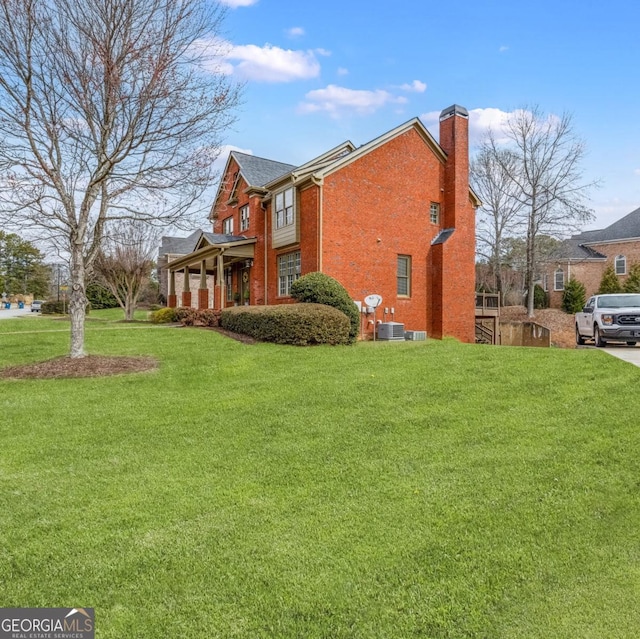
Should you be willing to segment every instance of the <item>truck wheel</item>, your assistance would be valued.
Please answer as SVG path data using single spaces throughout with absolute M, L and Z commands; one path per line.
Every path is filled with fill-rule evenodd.
M 575 329 L 576 335 L 576 344 L 579 345 L 583 345 L 586 343 L 585 342 L 584 338 L 580 335 L 579 330 L 577 324 L 576 325 Z
M 625 343 L 627 344 L 627 346 L 633 347 L 637 344 L 636 343 L 635 341 L 629 341 Z
M 596 347 L 605 347 L 607 344 L 606 340 L 605 340 L 601 337 L 599 329 L 597 325 L 594 325 L 594 339 Z

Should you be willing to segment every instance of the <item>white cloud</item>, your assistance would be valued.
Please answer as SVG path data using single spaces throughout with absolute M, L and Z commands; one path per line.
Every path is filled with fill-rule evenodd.
M 330 50 L 318 49 L 305 51 L 285 49 L 268 44 L 262 47 L 255 45 L 236 45 L 218 38 L 203 39 L 194 43 L 192 48 L 194 56 L 198 57 L 203 70 L 228 75 L 236 75 L 242 79 L 269 83 L 286 82 L 317 77 L 320 73 L 320 65 L 316 56 L 331 56 Z
M 405 91 L 419 93 L 425 92 L 427 87 L 426 83 L 422 82 L 418 80 L 414 80 L 410 85 L 406 83 L 397 87 Z
M 634 170 L 634 174 L 640 176 L 640 168 Z
M 250 6 L 256 4 L 259 0 L 219 0 L 221 4 L 234 8 Z
M 340 76 L 345 76 L 349 74 L 349 70 L 343 67 L 339 67 L 337 70 L 337 75 Z
M 333 117 L 337 117 L 346 113 L 370 114 L 388 104 L 403 104 L 407 102 L 406 98 L 394 95 L 384 90 L 355 90 L 329 84 L 325 89 L 314 90 L 307 93 L 305 97 L 306 101 L 301 104 L 298 110 L 303 113 L 326 112 Z
M 502 53 L 503 53 L 509 50 L 509 47 L 505 45 L 503 45 L 499 47 L 499 52 Z
M 211 54 L 206 67 L 229 75 L 234 74 L 245 80 L 270 83 L 287 82 L 317 77 L 320 73 L 320 65 L 315 55 L 331 55 L 328 51 L 322 49 L 303 51 L 297 51 L 285 49 L 267 44 L 262 47 L 255 45 L 227 45 L 221 58 Z M 201 48 L 207 47 L 207 43 L 201 42 L 197 45 Z M 221 48 L 219 43 L 211 43 L 212 47 L 216 45 Z
M 286 33 L 289 37 L 293 38 L 300 37 L 305 35 L 305 31 L 304 28 L 300 27 L 293 27 L 287 30 L 286 29 Z

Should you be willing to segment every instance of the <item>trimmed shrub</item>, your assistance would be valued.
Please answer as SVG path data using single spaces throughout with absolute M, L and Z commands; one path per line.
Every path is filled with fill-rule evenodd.
M 319 272 L 312 272 L 301 277 L 291 285 L 291 295 L 297 302 L 322 304 L 336 308 L 344 313 L 349 320 L 350 324 L 349 336 L 350 342 L 355 342 L 359 334 L 361 318 L 358 309 L 345 288 L 335 279 Z
M 177 309 L 168 307 L 162 308 L 152 312 L 150 312 L 148 316 L 150 321 L 155 324 L 169 323 L 173 323 L 177 321 Z
M 93 309 L 106 309 L 119 307 L 119 304 L 117 300 L 107 289 L 96 283 L 91 283 L 86 288 L 86 296 Z
M 220 315 L 220 311 L 212 309 L 197 309 L 186 307 L 183 307 L 176 309 L 176 320 L 185 326 L 196 326 L 215 327 L 219 326 Z
M 628 276 L 624 284 L 623 289 L 624 293 L 640 293 L 640 263 L 633 263 L 630 268 Z
M 585 305 L 586 301 L 586 290 L 583 284 L 573 277 L 571 277 L 565 286 L 562 299 L 562 310 L 568 314 L 572 314 L 581 311 Z
M 597 294 L 613 294 L 622 292 L 622 288 L 619 280 L 612 265 L 608 265 L 603 274 Z
M 349 319 L 342 311 L 323 304 L 306 303 L 266 306 L 233 307 L 222 311 L 220 325 L 227 330 L 248 335 L 261 341 L 302 346 L 317 344 L 351 344 Z
M 42 304 L 41 309 L 41 314 L 50 314 L 69 315 L 69 300 L 48 300 Z M 85 311 L 87 316 L 90 314 L 91 306 L 92 305 L 88 304 Z

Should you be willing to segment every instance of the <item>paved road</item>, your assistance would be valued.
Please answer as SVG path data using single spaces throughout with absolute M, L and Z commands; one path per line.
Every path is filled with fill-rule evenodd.
M 5 319 L 17 317 L 23 315 L 31 315 L 31 311 L 30 306 L 26 306 L 22 309 L 18 309 L 17 305 L 12 305 L 12 309 L 5 309 L 4 304 L 0 310 L 0 320 Z M 34 316 L 39 315 L 39 313 L 33 313 Z

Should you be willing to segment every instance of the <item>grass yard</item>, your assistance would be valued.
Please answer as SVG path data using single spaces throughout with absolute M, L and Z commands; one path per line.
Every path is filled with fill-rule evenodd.
M 94 607 L 99 639 L 234 638 L 391 638 L 583 639 L 636 638 L 640 631 L 640 370 L 597 350 L 498 348 L 437 341 L 306 348 L 240 344 L 211 331 L 113 323 L 96 311 L 86 330 L 90 353 L 156 356 L 161 366 L 154 372 L 107 378 L 0 382 L 0 606 Z M 69 327 L 47 317 L 0 321 L 1 365 L 24 363 L 66 354 Z

